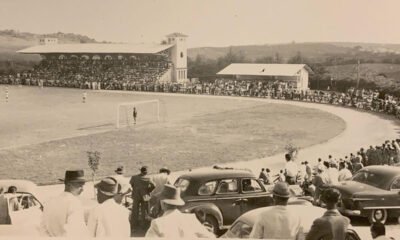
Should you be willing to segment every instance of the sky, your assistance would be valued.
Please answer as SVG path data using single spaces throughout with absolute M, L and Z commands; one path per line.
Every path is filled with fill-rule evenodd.
M 50 33 L 59 32 L 83 34 L 101 41 L 140 43 L 160 42 L 168 34 L 174 32 L 180 32 L 189 36 L 188 41 L 188 47 L 222 46 L 300 42 L 363 42 L 386 43 L 400 43 L 400 1 L 396 0 L 261 0 L 245 0 L 241 1 L 233 0 L 0 0 L 0 30 L 11 29 L 23 32 L 42 33 Z

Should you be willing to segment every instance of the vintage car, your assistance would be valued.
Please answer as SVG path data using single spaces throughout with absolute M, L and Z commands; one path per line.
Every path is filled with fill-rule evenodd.
M 350 181 L 346 181 L 333 186 L 341 192 L 342 196 L 342 200 L 340 206 L 340 210 L 343 214 L 351 216 L 357 216 L 368 217 L 370 223 L 378 221 L 385 223 L 388 218 L 393 217 L 398 218 L 400 215 L 400 167 L 388 166 L 369 166 L 362 169 L 354 175 Z
M 248 211 L 258 208 L 273 205 L 272 193 L 261 183 L 251 171 L 245 170 L 226 168 L 228 169 L 212 169 L 193 171 L 182 175 L 175 181 L 175 186 L 181 188 L 181 196 L 186 204 L 180 209 L 184 212 L 189 213 L 195 213 L 200 210 L 205 214 L 205 224 L 210 225 L 214 233 L 220 234 L 221 230 L 225 229 L 235 221 L 239 216 Z M 290 204 L 310 204 L 307 201 L 295 198 L 290 200 Z
M 238 218 L 221 238 L 248 238 L 253 228 L 255 222 L 258 216 L 264 211 L 272 206 L 256 209 L 248 212 L 244 214 Z M 295 212 L 299 214 L 301 218 L 301 222 L 303 229 L 304 233 L 307 234 L 311 228 L 313 221 L 317 218 L 322 216 L 326 210 L 322 208 L 314 206 L 306 205 L 288 205 L 287 208 L 291 211 Z M 360 240 L 369 239 L 370 235 L 369 231 L 365 232 L 363 228 L 360 235 L 360 231 L 350 226 L 347 232 L 346 240 Z
M 22 180 L 0 180 L 0 190 L 2 187 L 3 192 L 0 196 L 0 215 L 1 219 L 0 230 L 0 236 L 10 235 L 14 236 L 23 235 L 28 235 L 33 236 L 38 234 L 38 226 L 43 209 L 43 205 L 38 199 L 37 187 L 36 184 L 30 181 Z M 16 199 L 20 209 L 14 211 L 10 205 L 10 201 L 14 201 L 11 199 Z M 17 190 L 16 194 L 6 193 L 10 186 L 15 186 Z

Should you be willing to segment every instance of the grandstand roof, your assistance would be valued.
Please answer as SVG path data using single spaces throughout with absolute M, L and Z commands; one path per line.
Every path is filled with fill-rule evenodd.
M 123 53 L 134 54 L 154 54 L 160 52 L 169 48 L 174 45 L 148 44 L 116 44 L 94 43 L 87 44 L 58 44 L 40 45 L 24 49 L 17 51 L 18 53 L 29 54 L 34 54 L 57 53 L 80 53 L 103 54 Z
M 188 37 L 188 36 L 181 33 L 175 32 L 176 33 L 172 33 L 168 35 L 166 36 L 168 37 Z
M 241 75 L 264 76 L 296 76 L 300 70 L 304 68 L 310 73 L 312 73 L 312 71 L 307 65 L 303 64 L 263 64 L 241 63 L 233 63 L 216 74 L 221 75 Z

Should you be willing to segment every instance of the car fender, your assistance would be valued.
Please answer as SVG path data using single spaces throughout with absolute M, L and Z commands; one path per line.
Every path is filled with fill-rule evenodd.
M 223 218 L 222 214 L 220 210 L 215 204 L 211 203 L 201 203 L 199 204 L 187 205 L 181 210 L 186 213 L 195 213 L 196 210 L 201 210 L 207 215 L 212 215 L 217 220 L 220 227 L 224 226 L 223 225 Z

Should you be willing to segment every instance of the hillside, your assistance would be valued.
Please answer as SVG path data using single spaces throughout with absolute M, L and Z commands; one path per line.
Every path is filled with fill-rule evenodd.
M 335 55 L 346 54 L 351 48 L 343 46 L 339 46 L 334 44 L 328 43 L 290 43 L 288 44 L 260 45 L 235 46 L 229 47 L 211 47 L 193 48 L 188 50 L 188 56 L 193 59 L 198 55 L 201 55 L 207 58 L 212 59 L 216 59 L 223 56 L 227 54 L 230 50 L 235 53 L 241 53 L 248 59 L 253 61 L 258 58 L 269 56 L 274 56 L 277 52 L 283 59 L 285 61 L 300 52 L 309 59 L 314 62 L 321 61 L 330 56 Z
M 0 61 L 38 61 L 40 56 L 34 55 L 27 55 L 17 54 L 16 51 L 27 47 L 34 46 L 39 44 L 39 39 L 46 37 L 50 37 L 57 38 L 60 43 L 96 43 L 96 40 L 82 35 L 70 33 L 61 33 L 61 32 L 49 34 L 36 34 L 24 32 L 20 32 L 13 30 L 2 30 L 0 33 Z
M 368 82 L 373 82 L 377 85 L 381 87 L 389 87 L 395 85 L 399 85 L 400 81 L 400 64 L 384 64 L 379 63 L 375 64 L 360 64 L 360 79 L 364 79 Z M 353 79 L 357 78 L 357 64 L 348 64 L 346 65 L 342 65 L 332 66 L 326 67 L 327 74 L 332 77 L 336 80 Z

